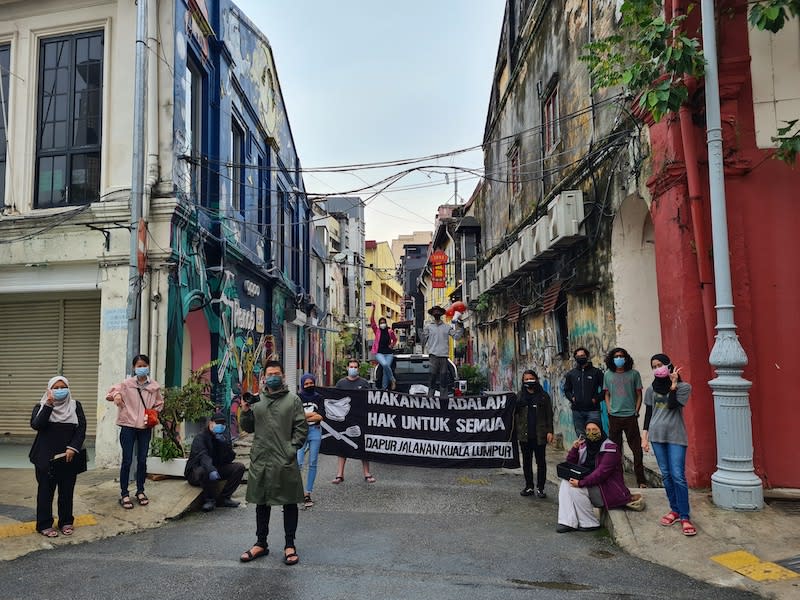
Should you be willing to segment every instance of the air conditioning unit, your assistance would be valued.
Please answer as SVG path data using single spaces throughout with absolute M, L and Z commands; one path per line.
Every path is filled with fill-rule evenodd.
M 493 287 L 497 285 L 501 279 L 500 274 L 501 271 L 500 266 L 500 255 L 496 255 L 496 256 L 492 258 L 490 262 L 491 274 L 491 286 Z
M 524 228 L 520 233 L 518 240 L 518 245 L 517 249 L 518 255 L 518 264 L 520 270 L 524 270 L 535 265 L 534 258 L 535 258 L 534 243 L 535 230 L 533 224 Z
M 582 223 L 584 216 L 583 196 L 581 190 L 564 191 L 548 204 L 547 215 L 549 222 L 549 245 L 553 248 L 570 245 L 584 237 Z
M 486 265 L 477 271 L 477 280 L 479 291 L 481 293 L 488 289 L 487 281 L 488 271 L 488 265 Z
M 510 266 L 510 253 L 508 248 L 501 253 L 497 257 L 498 261 L 497 274 L 497 282 L 501 282 L 509 277 L 511 273 Z
M 476 300 L 480 296 L 481 292 L 479 282 L 477 279 L 470 282 L 469 287 L 469 300 Z
M 509 275 L 513 275 L 517 273 L 520 269 L 520 256 L 521 240 L 519 237 L 511 246 L 508 250 Z
M 535 260 L 539 264 L 556 254 L 555 250 L 551 248 L 550 237 L 550 224 L 548 215 L 544 215 L 534 223 L 535 234 L 533 243 Z

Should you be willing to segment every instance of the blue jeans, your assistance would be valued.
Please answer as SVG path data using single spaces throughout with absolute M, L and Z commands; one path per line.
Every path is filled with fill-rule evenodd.
M 317 471 L 317 465 L 321 442 L 321 427 L 318 425 L 309 425 L 308 435 L 305 444 L 297 451 L 297 461 L 299 469 L 302 471 L 306 449 L 309 453 L 308 472 L 305 490 L 310 494 L 313 490 L 315 480 Z
M 685 468 L 686 446 L 669 443 L 650 443 L 658 463 L 671 511 L 678 513 L 681 519 L 689 519 L 690 512 L 688 494 L 688 488 L 685 475 Z
M 120 443 L 122 450 L 122 461 L 120 469 L 120 477 L 121 497 L 129 496 L 130 471 L 133 459 L 133 453 L 134 443 L 137 447 L 136 486 L 136 494 L 143 492 L 146 475 L 146 463 L 152 431 L 151 429 L 139 429 L 127 426 L 121 426 L 120 437 Z
M 585 434 L 585 429 L 586 423 L 590 420 L 594 420 L 601 424 L 601 412 L 599 406 L 598 409 L 589 411 L 575 410 L 572 411 L 574 427 L 577 438 Z M 603 430 L 607 432 L 607 428 Z
M 382 368 L 382 389 L 388 389 L 392 380 L 394 378 L 391 366 L 393 358 L 393 354 L 386 354 L 376 353 L 375 357 Z

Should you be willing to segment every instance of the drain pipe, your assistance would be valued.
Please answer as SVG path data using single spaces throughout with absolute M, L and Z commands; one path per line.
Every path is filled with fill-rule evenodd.
M 708 254 L 709 248 L 706 236 L 702 202 L 703 198 L 700 178 L 694 125 L 690 108 L 684 104 L 679 110 L 679 119 L 686 174 L 695 251 L 698 270 L 707 346 L 708 352 L 712 349 L 715 337 L 714 326 L 716 321 L 714 281 Z M 667 0 L 670 10 L 669 19 L 684 13 L 680 0 Z M 698 84 L 694 78 L 687 77 L 686 82 L 691 97 Z

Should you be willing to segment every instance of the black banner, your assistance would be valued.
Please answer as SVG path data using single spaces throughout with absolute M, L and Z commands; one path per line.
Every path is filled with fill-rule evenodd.
M 324 399 L 321 453 L 352 458 L 365 458 L 371 461 L 431 467 L 499 467 L 512 460 L 512 432 L 515 397 L 514 393 L 458 397 L 437 397 L 373 390 L 345 390 L 333 388 L 318 388 Z

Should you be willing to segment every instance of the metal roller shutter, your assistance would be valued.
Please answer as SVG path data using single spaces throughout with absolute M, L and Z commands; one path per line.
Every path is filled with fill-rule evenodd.
M 48 301 L 32 301 L 24 303 L 0 304 L 0 406 L 0 435 L 34 435 L 30 422 L 33 406 L 39 402 L 50 377 L 57 373 L 59 356 L 60 311 L 58 302 Z
M 86 415 L 87 423 L 87 435 L 95 436 L 97 419 L 100 318 L 100 299 L 66 299 L 64 303 L 62 362 L 61 372 L 69 379 L 72 392 L 75 398 L 80 401 Z
M 284 332 L 285 348 L 283 364 L 286 384 L 290 391 L 296 391 L 299 382 L 299 378 L 297 372 L 297 334 L 298 328 L 292 324 L 286 323 Z
M 34 436 L 30 425 L 31 411 L 44 392 L 47 382 L 54 374 L 63 373 L 69 380 L 76 398 L 81 401 L 87 416 L 88 434 L 94 436 L 96 424 L 97 386 L 100 307 L 100 298 L 62 299 L 42 300 L 40 296 L 27 301 L 0 301 L 0 436 Z

